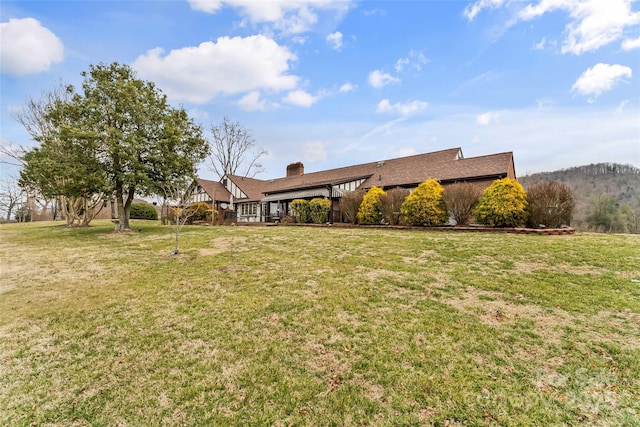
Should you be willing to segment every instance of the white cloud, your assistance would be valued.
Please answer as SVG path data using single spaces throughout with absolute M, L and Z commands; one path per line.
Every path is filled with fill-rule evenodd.
M 391 104 L 388 99 L 383 99 L 378 103 L 376 111 L 380 113 L 390 113 L 397 114 L 403 116 L 407 116 L 412 114 L 423 110 L 427 108 L 428 104 L 427 102 L 416 100 L 412 101 L 408 101 L 404 103 L 399 103 Z
M 422 51 L 411 50 L 406 57 L 400 58 L 396 61 L 395 68 L 396 72 L 400 72 L 404 70 L 405 67 L 410 65 L 412 69 L 413 68 L 419 71 L 421 70 L 423 65 L 429 62 L 428 60 Z
M 554 99 L 548 98 L 538 98 L 540 99 L 536 99 L 537 109 L 540 111 L 547 111 L 551 109 L 555 103 Z
M 357 86 L 358 85 L 355 85 L 350 82 L 346 82 L 339 88 L 339 92 L 344 93 L 352 92 L 356 90 Z
M 11 19 L 7 22 L 0 23 L 0 71 L 12 75 L 22 75 L 33 74 L 47 71 L 53 63 L 58 63 L 63 60 L 64 48 L 62 41 L 51 31 L 47 28 L 42 26 L 40 22 L 32 18 Z
M 623 111 L 627 106 L 629 104 L 629 100 L 622 100 L 616 110 L 617 113 L 619 114 L 623 113 Z
M 219 37 L 216 42 L 205 42 L 196 47 L 187 47 L 174 50 L 163 56 L 163 50 L 159 48 L 153 49 L 135 60 L 131 66 L 144 78 L 154 81 L 171 98 L 199 103 L 207 102 L 219 94 L 235 94 L 262 89 L 267 89 L 275 91 L 290 90 L 297 86 L 300 77 L 289 74 L 289 62 L 298 58 L 285 47 L 279 45 L 273 40 L 261 35 L 246 37 Z
M 327 160 L 327 144 L 322 141 L 313 141 L 304 143 L 303 147 L 304 153 L 304 157 L 305 161 L 314 162 L 321 162 Z
M 633 70 L 629 67 L 616 64 L 613 65 L 600 63 L 584 71 L 572 87 L 571 89 L 583 95 L 588 95 L 596 97 L 605 92 L 611 90 L 614 86 L 625 78 L 631 78 Z
M 197 108 L 193 108 L 188 111 L 189 117 L 195 119 L 199 121 L 208 121 L 209 119 L 209 114 L 207 111 L 203 111 Z
M 567 36 L 563 43 L 562 53 L 572 53 L 578 55 L 586 52 L 593 51 L 620 38 L 626 26 L 640 25 L 640 13 L 631 11 L 631 0 L 540 0 L 536 5 L 528 4 L 520 13 L 520 19 L 525 20 L 530 20 L 541 16 L 546 13 L 558 10 L 563 10 L 569 13 L 571 20 L 564 28 Z
M 405 66 L 409 63 L 409 59 L 406 57 L 402 58 L 400 58 L 397 60 L 394 69 L 395 67 L 396 72 L 401 72 L 404 67 Z
M 540 41 L 534 45 L 534 49 L 537 50 L 543 50 L 547 48 L 555 48 L 557 44 L 558 43 L 554 40 L 547 40 L 544 36 Z
M 303 90 L 297 90 L 289 92 L 283 99 L 283 102 L 294 105 L 304 107 L 309 107 L 315 103 L 319 98 L 310 94 Z
M 265 111 L 269 108 L 266 100 L 261 98 L 261 95 L 259 91 L 252 91 L 247 94 L 238 101 L 237 104 L 240 108 L 246 111 Z
M 501 6 L 505 3 L 505 0 L 480 0 L 467 6 L 463 12 L 466 18 L 471 21 L 484 9 L 497 8 Z
M 640 12 L 634 12 L 631 7 L 633 0 L 539 0 L 534 3 L 530 3 L 518 12 L 513 23 L 520 21 L 528 21 L 559 10 L 567 12 L 570 18 L 564 29 L 566 37 L 561 48 L 562 53 L 571 53 L 577 55 L 587 52 L 594 51 L 621 38 L 626 28 L 640 25 Z M 494 8 L 515 4 L 515 2 L 500 0 L 479 0 L 466 8 L 464 13 L 469 20 L 473 20 L 478 13 L 485 9 Z
M 497 111 L 492 111 L 494 112 L 488 112 L 481 114 L 476 117 L 476 122 L 478 125 L 487 126 L 491 124 L 499 122 L 500 118 L 502 115 L 502 113 Z
M 625 39 L 622 43 L 621 45 L 622 49 L 626 51 L 640 48 L 640 37 L 633 39 Z
M 326 38 L 327 42 L 331 45 L 332 49 L 336 50 L 340 50 L 341 49 L 343 44 L 342 39 L 343 35 L 340 31 L 329 34 Z
M 318 22 L 318 12 L 326 12 L 342 16 L 351 8 L 351 2 L 344 0 L 271 0 L 267 1 L 247 0 L 188 0 L 193 9 L 209 13 L 216 13 L 224 7 L 229 7 L 239 9 L 241 14 L 253 24 L 272 24 L 278 30 L 291 35 L 308 31 Z
M 400 82 L 399 78 L 394 77 L 387 73 L 384 73 L 378 70 L 375 70 L 370 73 L 368 77 L 368 81 L 371 86 L 375 88 L 381 88 L 389 84 L 395 84 Z
M 304 36 L 295 36 L 291 38 L 291 41 L 296 44 L 303 45 L 307 43 L 308 41 L 308 37 Z

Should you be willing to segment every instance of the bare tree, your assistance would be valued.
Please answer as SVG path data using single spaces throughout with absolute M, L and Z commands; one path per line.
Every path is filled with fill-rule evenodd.
M 210 162 L 210 169 L 220 177 L 228 174 L 233 175 L 237 175 L 240 169 L 243 176 L 252 177 L 264 171 L 263 165 L 260 162 L 260 158 L 268 154 L 266 150 L 257 146 L 251 131 L 242 126 L 239 122 L 232 122 L 229 118 L 224 117 L 222 122 L 218 125 L 211 127 L 212 140 L 210 142 L 211 149 Z
M 60 82 L 53 90 L 42 93 L 39 99 L 29 97 L 26 99 L 24 108 L 12 111 L 11 115 L 17 122 L 21 124 L 34 141 L 42 142 L 42 139 L 55 130 L 55 126 L 48 116 L 52 109 L 56 107 L 59 103 L 69 101 L 73 95 L 74 91 L 73 86 L 62 84 L 64 83 Z M 18 146 L 13 148 L 14 153 L 26 152 L 22 147 Z
M 5 164 L 10 166 L 14 166 L 21 167 L 24 163 L 24 156 L 28 149 L 27 147 L 21 145 L 11 144 L 0 144 L 0 164 Z
M 14 178 L 10 178 L 0 181 L 0 211 L 5 212 L 5 217 L 8 223 L 11 219 L 11 214 L 18 210 L 24 199 L 24 192 L 19 186 L 17 180 Z
M 162 188 L 164 192 L 165 204 L 169 205 L 168 221 L 174 226 L 175 236 L 175 248 L 171 255 L 179 255 L 179 245 L 180 233 L 183 227 L 188 221 L 198 211 L 195 209 L 189 209 L 189 205 L 195 193 L 197 186 L 196 180 L 182 179 L 162 184 Z

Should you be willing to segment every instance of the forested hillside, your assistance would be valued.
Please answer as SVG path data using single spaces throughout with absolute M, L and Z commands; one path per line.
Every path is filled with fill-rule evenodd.
M 517 178 L 525 189 L 539 183 L 550 181 L 556 181 L 566 184 L 573 192 L 576 202 L 576 206 L 571 225 L 577 229 L 582 230 L 613 232 L 640 233 L 640 169 L 634 166 L 611 163 L 598 163 L 550 172 L 537 173 Z

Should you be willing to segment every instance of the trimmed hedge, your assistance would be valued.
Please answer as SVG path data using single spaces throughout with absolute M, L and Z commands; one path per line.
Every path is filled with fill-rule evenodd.
M 130 210 L 130 219 L 158 220 L 158 214 L 154 206 L 146 203 L 132 203 Z

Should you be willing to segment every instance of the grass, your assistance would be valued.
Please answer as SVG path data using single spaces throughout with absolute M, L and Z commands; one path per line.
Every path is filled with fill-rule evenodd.
M 184 227 L 181 239 L 181 256 L 168 256 L 173 248 L 172 231 L 153 222 L 133 222 L 142 232 L 113 234 L 111 222 L 97 222 L 89 229 L 68 229 L 51 222 L 0 226 L 0 425 L 221 425 L 284 426 L 295 425 L 640 425 L 640 236 L 578 233 L 570 236 L 515 235 L 302 227 Z

